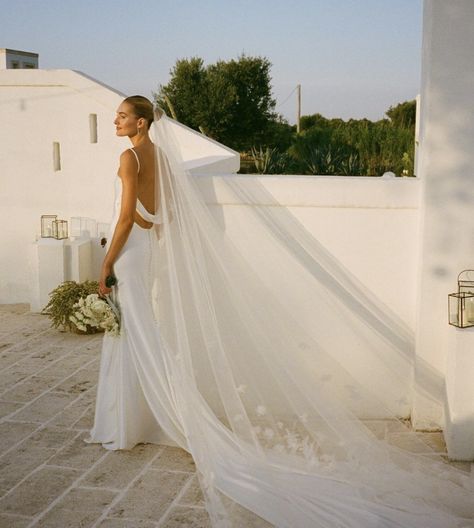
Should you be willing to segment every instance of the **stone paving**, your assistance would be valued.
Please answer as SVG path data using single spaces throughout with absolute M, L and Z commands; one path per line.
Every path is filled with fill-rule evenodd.
M 210 526 L 191 456 L 182 449 L 143 443 L 128 451 L 109 451 L 97 444 L 86 444 L 83 439 L 93 424 L 96 386 L 98 374 L 102 333 L 91 336 L 71 334 L 50 328 L 50 319 L 46 316 L 29 312 L 29 305 L 0 305 L 0 528 L 7 528 L 87 528 L 162 528 L 189 527 L 204 528 Z
M 98 375 L 102 334 L 92 336 L 71 334 L 50 327 L 50 319 L 46 316 L 30 312 L 28 304 L 0 305 L 0 528 L 171 528 L 182 527 L 205 528 L 210 526 L 191 456 L 182 449 L 143 443 L 128 451 L 109 451 L 96 444 L 85 444 L 83 439 L 93 424 L 96 386 Z M 374 420 L 368 425 L 376 435 L 407 449 L 405 430 L 393 422 Z M 442 432 L 419 433 L 437 452 L 446 453 Z M 462 470 L 473 473 L 471 462 L 455 463 Z

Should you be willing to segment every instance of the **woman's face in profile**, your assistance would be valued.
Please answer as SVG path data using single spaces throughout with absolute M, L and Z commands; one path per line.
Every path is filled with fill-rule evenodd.
M 134 136 L 137 134 L 138 126 L 138 119 L 133 112 L 133 107 L 129 104 L 125 102 L 122 102 L 117 109 L 116 113 L 116 117 L 114 123 L 116 127 L 116 136 Z

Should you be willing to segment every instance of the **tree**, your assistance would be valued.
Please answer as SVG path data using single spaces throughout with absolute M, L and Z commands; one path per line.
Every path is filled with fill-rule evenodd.
M 416 100 L 412 100 L 410 101 L 406 101 L 397 105 L 394 107 L 391 106 L 386 112 L 386 114 L 390 119 L 393 126 L 401 128 L 410 128 L 415 126 L 416 118 Z
M 171 78 L 170 82 L 166 86 L 160 85 L 159 92 L 154 94 L 155 101 L 171 115 L 171 110 L 168 106 L 166 98 L 170 100 L 179 120 L 189 126 L 197 130 L 204 120 L 204 110 L 206 106 L 207 85 L 206 70 L 203 65 L 203 59 L 196 57 L 192 57 L 194 58 L 178 60 L 173 68 L 170 72 Z
M 277 102 L 271 97 L 270 72 L 271 63 L 265 58 L 257 57 L 248 57 L 243 54 L 237 60 L 223 61 L 204 67 L 202 59 L 196 58 L 178 60 L 171 73 L 171 81 L 166 85 L 160 85 L 158 92 L 154 94 L 157 103 L 166 108 L 165 95 L 171 101 L 179 121 L 197 130 L 202 127 L 207 135 L 237 150 L 249 150 L 254 144 L 265 144 L 270 130 L 274 133 L 275 129 L 273 123 L 277 117 L 273 110 Z

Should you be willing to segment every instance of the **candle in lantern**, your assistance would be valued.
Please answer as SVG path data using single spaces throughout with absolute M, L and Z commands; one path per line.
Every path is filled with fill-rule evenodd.
M 468 323 L 474 323 L 474 298 L 472 295 L 468 294 L 465 299 L 465 311 L 464 315 L 465 317 L 465 321 Z

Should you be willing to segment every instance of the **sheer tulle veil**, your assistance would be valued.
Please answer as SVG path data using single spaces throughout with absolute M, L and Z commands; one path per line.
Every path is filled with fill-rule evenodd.
M 153 353 L 144 359 L 140 367 L 151 404 L 165 406 L 170 420 L 160 425 L 174 442 L 192 454 L 213 527 L 279 526 L 289 528 L 310 527 L 333 528 L 337 527 L 438 528 L 471 526 L 474 518 L 473 481 L 464 472 L 446 464 L 416 433 L 407 432 L 419 446 L 416 453 L 405 451 L 381 439 L 368 424 L 375 419 L 389 419 L 403 429 L 393 402 L 397 396 L 383 390 L 384 378 L 398 379 L 398 386 L 409 396 L 414 339 L 412 333 L 396 315 L 333 258 L 289 211 L 281 206 L 258 180 L 244 175 L 229 175 L 215 178 L 228 194 L 246 205 L 244 215 L 251 215 L 252 235 L 261 240 L 260 253 L 251 262 L 243 246 L 245 237 L 230 237 L 216 207 L 208 205 L 197 175 L 186 169 L 175 123 L 158 107 L 150 131 L 156 154 L 156 197 L 162 221 L 153 231 L 150 270 L 152 282 L 151 301 L 161 337 L 166 373 L 158 372 Z M 292 306 L 303 302 L 312 324 L 302 324 L 293 314 Z M 375 373 L 371 387 L 366 384 L 367 368 Z M 278 285 L 295 281 L 290 293 Z M 270 279 L 261 264 L 273 265 Z

